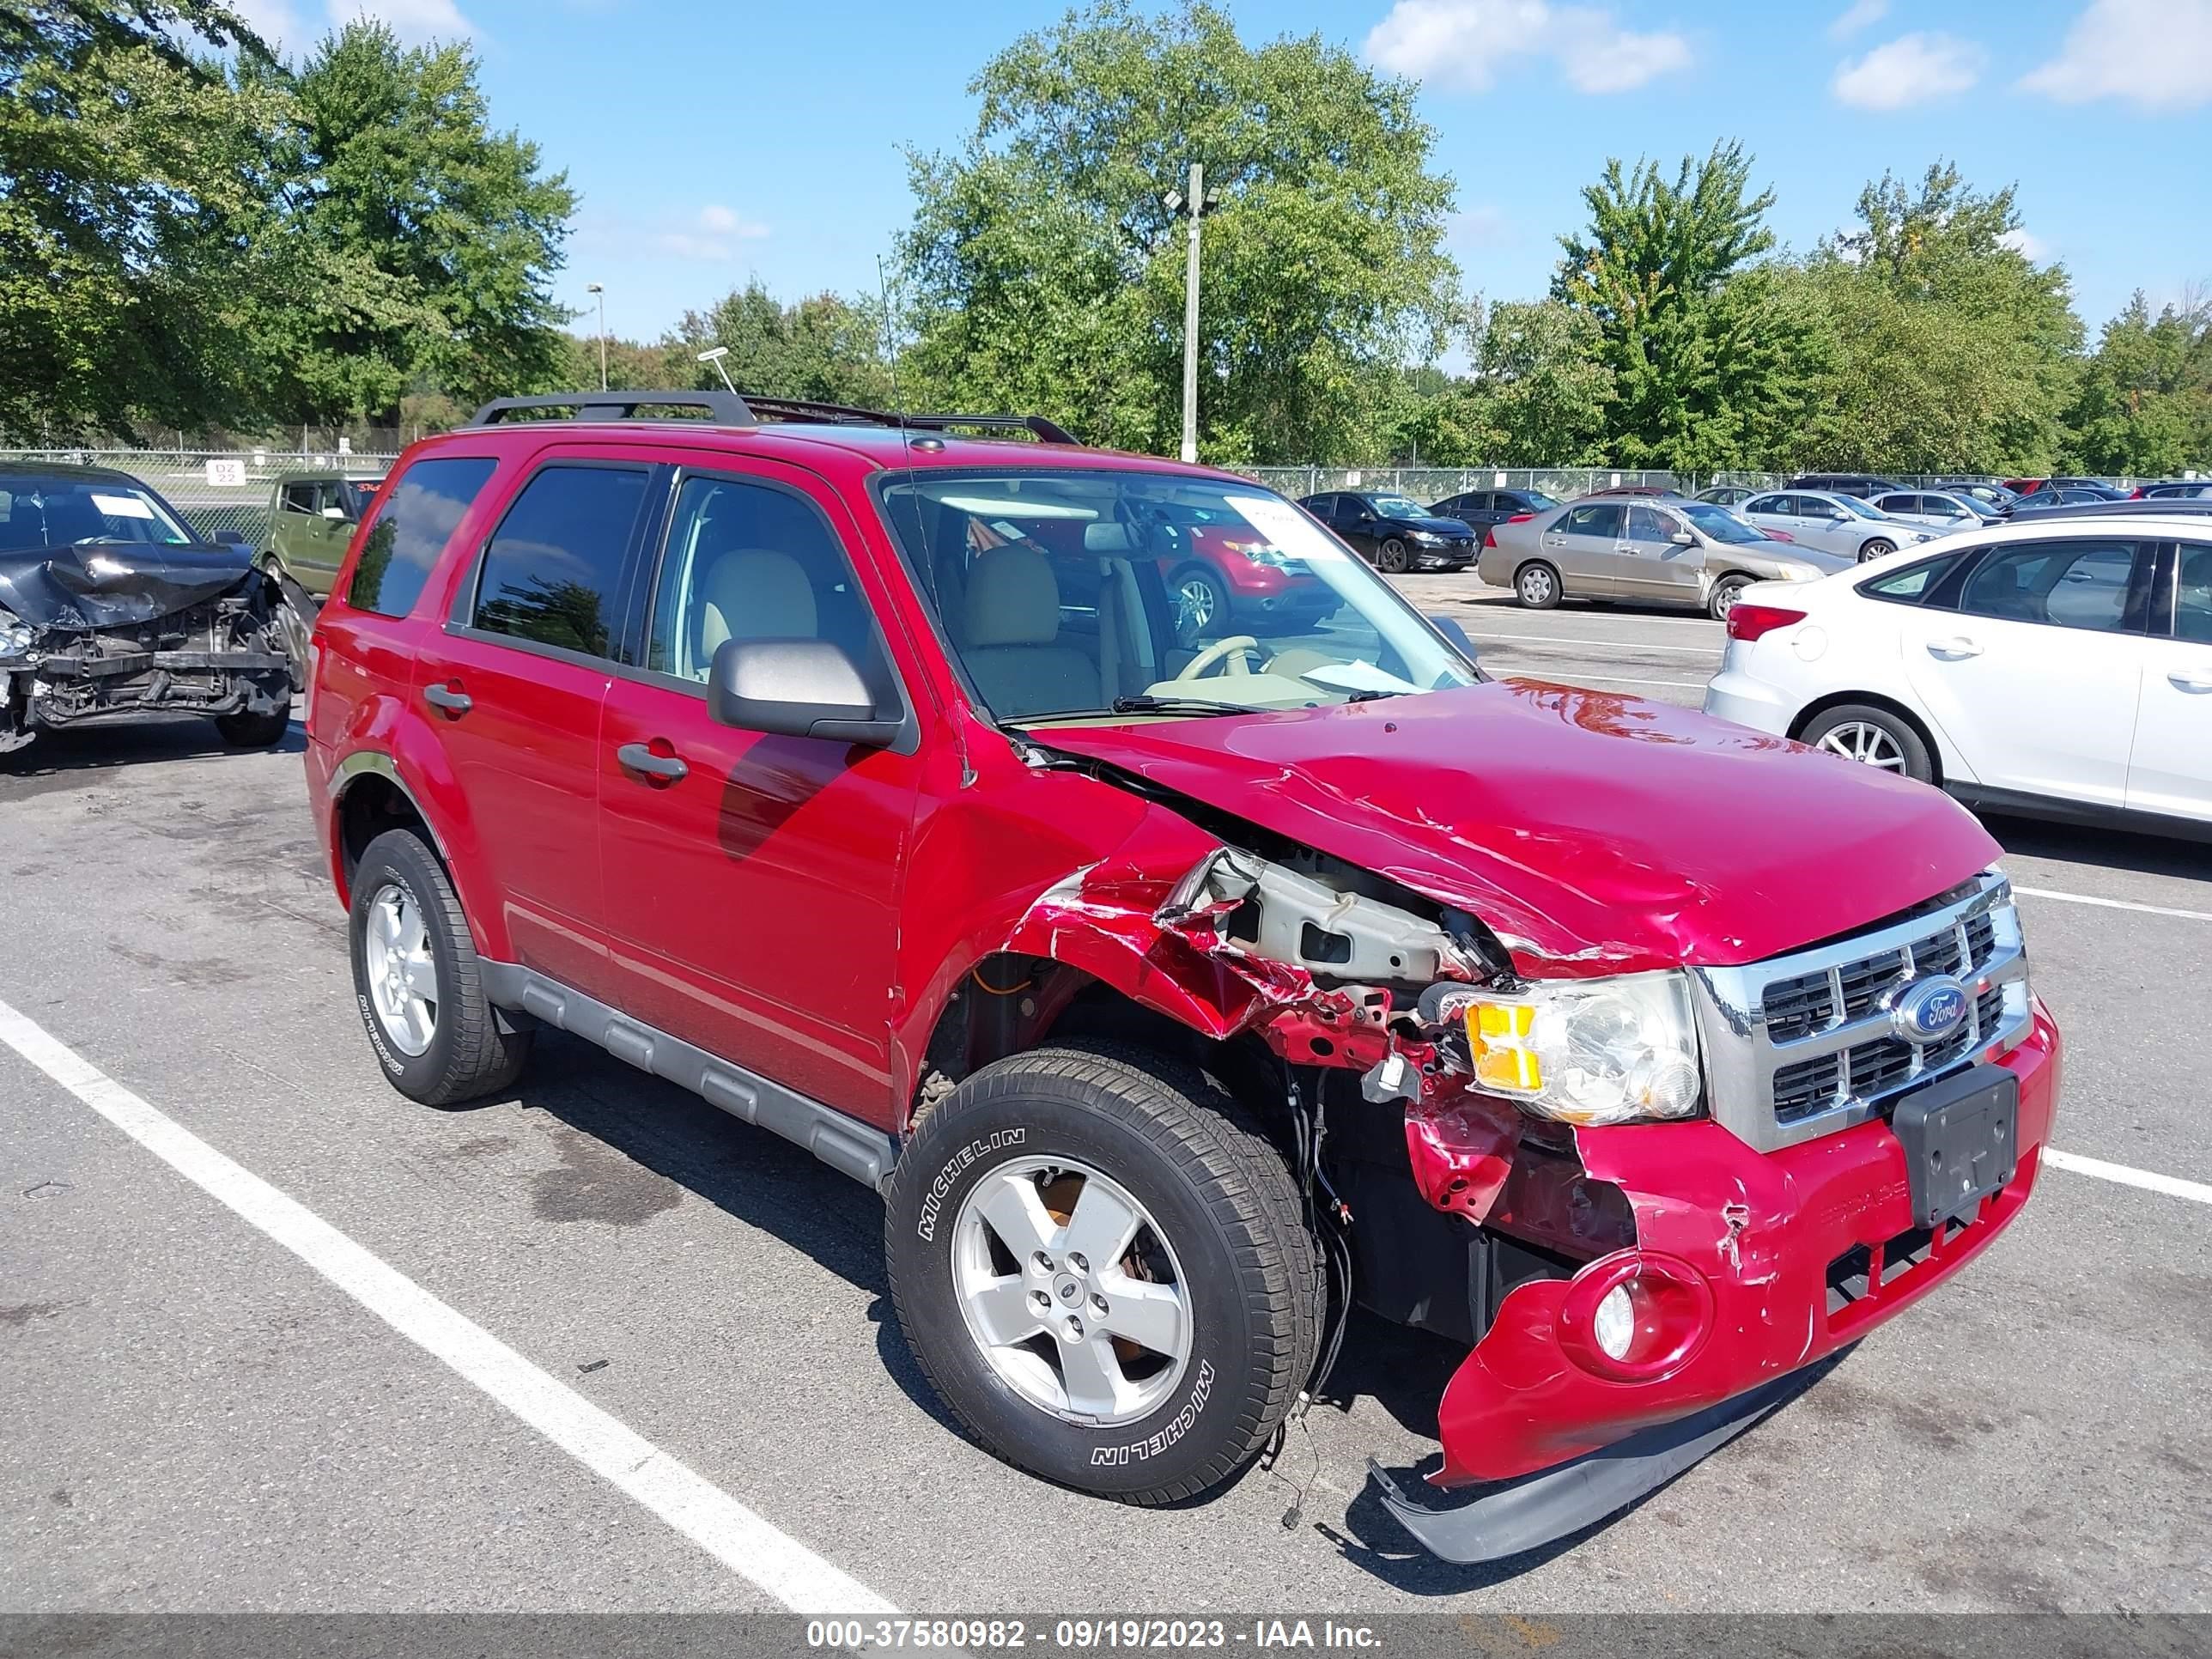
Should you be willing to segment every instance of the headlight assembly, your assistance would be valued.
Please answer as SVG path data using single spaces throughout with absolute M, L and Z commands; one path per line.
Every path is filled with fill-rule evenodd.
M 1508 1098 L 1532 1113 L 1584 1127 L 1695 1116 L 1703 1105 L 1702 1077 L 1689 989 L 1684 975 L 1670 971 L 1582 981 L 1536 981 L 1511 994 L 1480 989 L 1463 1006 L 1477 1087 Z
M 0 660 L 23 656 L 28 653 L 34 636 L 33 629 L 10 611 L 0 608 Z

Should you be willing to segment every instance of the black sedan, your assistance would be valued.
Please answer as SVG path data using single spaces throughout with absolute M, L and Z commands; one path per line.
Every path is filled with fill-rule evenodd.
M 1388 492 L 1344 491 L 1322 493 L 1305 498 L 1299 503 L 1385 574 L 1401 574 L 1413 570 L 1461 570 L 1474 562 L 1480 538 L 1465 521 L 1437 516 L 1406 496 Z
M 1428 511 L 1434 517 L 1458 520 L 1475 531 L 1479 542 L 1484 530 L 1519 515 L 1547 511 L 1561 503 L 1544 492 L 1531 489 L 1500 489 L 1468 491 L 1432 504 Z

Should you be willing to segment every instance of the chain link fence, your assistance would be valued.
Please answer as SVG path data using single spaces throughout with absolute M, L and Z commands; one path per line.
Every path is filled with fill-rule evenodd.
M 1354 489 L 1401 495 L 1420 503 L 1431 503 L 1470 491 L 1503 489 L 1534 489 L 1564 501 L 1601 489 L 1626 486 L 1657 486 L 1690 495 L 1710 488 L 1731 486 L 1759 490 L 1778 489 L 1800 474 L 1732 471 L 1707 473 L 1598 467 L 1567 468 L 1491 468 L 1341 467 L 1297 465 L 1242 469 L 1256 482 L 1296 499 L 1326 491 Z M 1939 476 L 1892 472 L 1880 475 L 1906 489 L 1933 489 L 1960 482 L 1996 483 L 1993 476 L 1954 474 Z M 2130 490 L 2141 481 L 2125 477 L 2102 477 L 2094 481 Z
M 68 448 L 0 451 L 0 461 L 11 464 L 88 465 L 112 468 L 143 481 L 170 502 L 200 535 L 211 537 L 218 531 L 234 531 L 257 550 L 268 544 L 273 487 L 277 477 L 296 471 L 332 472 L 359 477 L 378 477 L 396 458 L 396 452 L 366 453 L 334 445 L 325 449 L 288 450 L 268 449 L 175 451 Z

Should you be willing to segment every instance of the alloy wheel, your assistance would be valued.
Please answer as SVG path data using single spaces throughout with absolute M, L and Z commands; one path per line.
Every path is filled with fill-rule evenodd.
M 1190 1300 L 1170 1245 L 1144 1205 L 1109 1176 L 1079 1162 L 1042 1158 L 1021 1160 L 996 1170 L 968 1195 L 955 1222 L 954 1286 L 969 1335 L 1000 1379 L 1032 1405 L 1065 1420 L 1103 1425 L 1133 1420 L 1155 1409 L 1174 1392 L 1194 1348 Z
M 1176 592 L 1181 620 L 1195 632 L 1204 633 L 1215 619 L 1216 600 L 1211 584 L 1195 574 L 1186 578 Z
M 363 939 L 365 975 L 378 1020 L 388 1041 L 410 1058 L 427 1051 L 435 1033 L 440 997 L 436 969 L 422 914 L 412 893 L 395 883 L 386 883 L 373 897 Z
M 1394 538 L 1382 542 L 1378 549 L 1377 563 L 1379 568 L 1388 574 L 1403 574 L 1408 568 L 1410 561 L 1404 543 Z
M 1905 753 L 1892 733 L 1871 722 L 1850 721 L 1832 728 L 1820 738 L 1815 746 L 1832 754 L 1901 775 L 1908 771 Z

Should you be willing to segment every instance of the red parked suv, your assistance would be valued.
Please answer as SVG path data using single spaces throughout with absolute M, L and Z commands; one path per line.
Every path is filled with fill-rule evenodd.
M 1480 672 L 1470 653 L 1293 504 L 1234 476 L 1077 447 L 1046 422 L 902 416 L 714 396 L 705 420 L 649 419 L 671 396 L 586 394 L 502 402 L 404 455 L 319 617 L 308 721 L 310 794 L 349 927 L 357 1002 L 375 1055 L 399 1091 L 438 1104 L 514 1088 L 539 1029 L 567 1030 L 795 1142 L 883 1194 L 891 1291 L 906 1341 L 958 1419 L 992 1452 L 1058 1482 L 1139 1504 L 1182 1500 L 1231 1480 L 1323 1385 L 1354 1306 L 1444 1334 L 1468 1351 L 1438 1408 L 1443 1459 L 1425 1486 L 1377 1469 L 1384 1501 L 1413 1534 L 1448 1559 L 1489 1560 L 1573 1531 L 1648 1491 L 1807 1384 L 1808 1370 L 1944 1281 L 2013 1221 L 2034 1182 L 2057 1102 L 2059 1036 L 2029 988 L 2017 914 L 1984 830 L 1939 792 L 1668 706 Z M 1170 587 L 1194 522 L 1230 526 L 1330 590 L 1326 616 L 1196 623 Z

